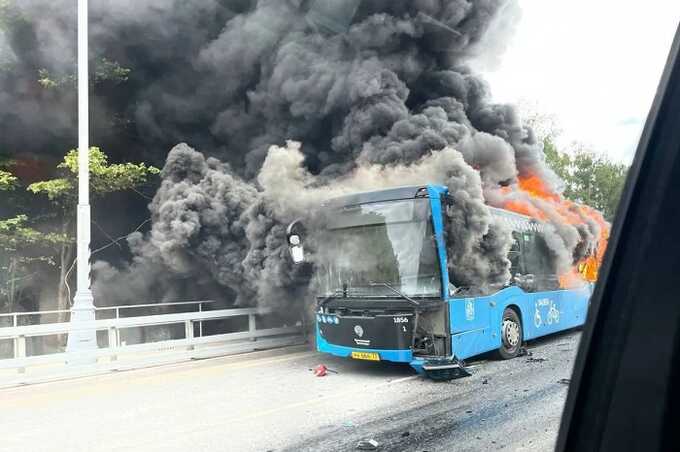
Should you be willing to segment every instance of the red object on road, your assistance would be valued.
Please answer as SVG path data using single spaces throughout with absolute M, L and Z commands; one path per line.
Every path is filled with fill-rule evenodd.
M 328 369 L 325 365 L 321 364 L 320 364 L 313 369 L 314 375 L 318 377 L 322 377 L 327 375 Z

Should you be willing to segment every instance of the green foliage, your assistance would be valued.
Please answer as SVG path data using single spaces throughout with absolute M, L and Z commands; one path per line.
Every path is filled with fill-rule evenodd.
M 70 241 L 66 234 L 53 233 L 49 232 L 45 233 L 33 228 L 28 225 L 28 216 L 24 214 L 20 214 L 7 219 L 0 219 L 0 251 L 12 253 L 16 252 L 28 247 L 38 246 L 39 247 L 51 247 L 55 245 L 61 245 Z M 15 188 L 18 179 L 9 172 L 0 170 L 0 190 L 11 190 Z
M 591 206 L 601 211 L 607 220 L 612 221 L 614 217 L 626 178 L 628 167 L 623 164 L 613 162 L 604 156 L 582 148 L 579 149 L 571 155 L 558 150 L 549 136 L 544 141 L 544 150 L 547 164 L 565 181 L 564 196 L 568 199 Z
M 71 180 L 61 178 L 45 181 L 39 181 L 28 186 L 27 190 L 33 193 L 39 194 L 40 193 L 47 195 L 50 201 L 55 200 L 73 192 L 73 184 Z
M 11 310 L 24 289 L 32 284 L 32 278 L 38 274 L 38 265 L 57 266 L 54 251 L 63 246 L 69 245 L 73 241 L 68 235 L 50 232 L 42 232 L 28 225 L 28 217 L 24 214 L 0 221 L 0 306 L 4 305 Z
M 0 190 L 12 190 L 15 186 L 17 178 L 10 173 L 6 171 L 0 170 Z
M 122 67 L 118 62 L 112 61 L 102 56 L 94 66 L 94 79 L 95 83 L 98 83 L 106 81 L 111 81 L 115 83 L 120 83 L 128 80 L 131 69 Z
M 623 188 L 628 168 L 624 165 L 615 163 L 602 156 L 586 150 L 578 150 L 571 159 L 573 168 L 569 186 L 570 191 L 567 195 L 584 203 L 601 210 L 608 220 L 612 220 L 616 210 Z
M 38 70 L 38 83 L 44 88 L 48 89 L 52 89 L 68 85 L 75 87 L 77 79 L 75 75 L 64 75 L 58 76 L 50 73 L 46 68 L 42 68 Z
M 51 246 L 65 244 L 73 241 L 66 234 L 52 233 L 44 233 L 32 228 L 27 225 L 28 221 L 28 217 L 22 214 L 6 220 L 0 220 L 0 250 L 14 252 L 24 247 L 35 245 L 43 246 Z
M 108 81 L 117 84 L 127 81 L 131 70 L 122 66 L 117 62 L 109 60 L 103 56 L 94 63 L 94 72 L 92 80 L 96 85 Z M 54 74 L 44 67 L 38 70 L 38 82 L 44 89 L 55 89 L 65 87 L 72 89 L 76 89 L 77 77 L 75 73 L 63 74 Z
M 543 139 L 544 145 L 544 151 L 547 163 L 560 178 L 566 181 L 568 180 L 570 176 L 569 172 L 571 164 L 571 158 L 566 154 L 559 152 L 551 137 L 549 136 Z
M 58 307 L 65 308 L 68 304 L 65 286 L 66 271 L 72 263 L 75 228 L 74 222 L 77 197 L 78 152 L 71 149 L 57 167 L 59 174 L 55 179 L 36 182 L 27 186 L 27 191 L 17 190 L 2 195 L 14 208 L 15 216 L 7 219 L 0 219 L 0 305 L 10 309 L 26 295 L 26 290 L 37 283 L 33 280 L 39 275 L 52 274 L 57 282 Z M 90 189 L 92 196 L 102 197 L 109 193 L 134 189 L 146 183 L 150 176 L 160 173 L 160 169 L 141 163 L 110 164 L 107 155 L 98 148 L 94 147 L 89 151 Z M 0 190 L 8 190 L 18 187 L 18 179 L 7 171 L 0 170 Z M 25 199 L 10 199 L 21 195 L 30 197 L 30 193 L 45 196 L 47 203 L 40 203 L 37 209 L 28 207 Z M 11 165 L 9 158 L 0 156 L 0 167 Z
M 146 183 L 150 175 L 154 175 L 160 172 L 158 168 L 141 163 L 110 164 L 106 154 L 96 147 L 92 147 L 89 154 L 90 190 L 93 195 L 99 195 L 132 189 Z M 34 193 L 41 193 L 47 195 L 50 200 L 58 200 L 75 197 L 76 193 L 78 169 L 78 151 L 74 149 L 68 152 L 58 167 L 64 173 L 63 177 L 50 180 L 37 182 L 29 185 L 28 190 Z
M 589 150 L 581 145 L 575 144 L 573 149 L 564 150 L 558 148 L 557 140 L 561 133 L 561 128 L 558 120 L 554 115 L 540 111 L 537 105 L 525 102 L 520 104 L 524 124 L 532 129 L 543 143 L 546 163 L 565 182 L 563 194 L 567 199 L 577 202 L 586 204 L 601 211 L 607 220 L 611 221 L 614 217 L 625 181 L 628 169 L 626 165 L 614 162 L 605 156 Z
M 31 278 L 36 274 L 34 270 L 38 264 L 57 265 L 52 251 L 71 242 L 70 238 L 65 234 L 50 232 L 44 233 L 28 225 L 28 216 L 23 213 L 7 219 L 0 219 L 0 306 L 5 305 L 11 310 L 22 292 L 31 282 Z M 9 172 L 0 170 L 0 189 L 5 191 L 15 189 L 18 179 Z M 4 195 L 4 200 L 10 200 L 9 195 Z

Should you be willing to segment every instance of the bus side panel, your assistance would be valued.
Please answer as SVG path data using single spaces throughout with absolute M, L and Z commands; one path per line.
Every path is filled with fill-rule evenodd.
M 467 298 L 458 298 L 450 299 L 450 315 L 452 338 L 452 349 L 455 356 L 460 359 L 464 359 L 500 348 L 500 329 L 502 313 L 505 307 L 510 304 L 520 304 L 526 294 L 520 289 L 516 287 L 508 287 L 490 296 Z
M 490 324 L 493 308 L 490 297 L 472 297 L 468 298 L 455 298 L 449 300 L 452 348 L 453 353 L 457 358 L 462 359 L 482 353 L 490 348 L 490 343 L 493 339 Z
M 561 329 L 565 329 L 577 327 L 583 325 L 585 322 L 589 305 L 589 301 L 592 291 L 592 286 L 588 286 L 584 288 L 573 290 L 567 290 L 563 291 L 562 300 L 562 305 L 564 321 Z
M 528 293 L 515 286 L 504 289 L 491 296 L 449 299 L 452 340 L 452 348 L 454 355 L 460 359 L 464 359 L 500 348 L 501 328 L 503 311 L 510 306 L 518 310 L 523 326 L 524 339 L 528 340 L 582 325 L 585 321 L 591 289 L 587 287 L 573 290 L 563 290 Z
M 527 294 L 530 301 L 526 314 L 523 318 L 524 334 L 525 340 L 539 337 L 578 326 L 584 324 L 590 293 L 590 289 L 586 287 L 582 289 L 539 292 Z

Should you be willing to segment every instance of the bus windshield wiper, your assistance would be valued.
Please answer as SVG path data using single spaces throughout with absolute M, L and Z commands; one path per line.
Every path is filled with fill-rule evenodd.
M 322 299 L 323 300 L 317 302 L 317 307 L 319 307 L 323 308 L 325 304 L 329 301 L 334 298 L 338 298 L 338 297 L 343 295 L 343 293 L 342 289 L 336 289 L 334 292 L 329 295 L 328 295 Z
M 416 306 L 420 306 L 420 303 L 404 294 L 404 293 L 400 291 L 391 285 L 385 282 L 369 282 L 369 286 L 382 286 L 386 287 L 398 295 L 410 302 Z

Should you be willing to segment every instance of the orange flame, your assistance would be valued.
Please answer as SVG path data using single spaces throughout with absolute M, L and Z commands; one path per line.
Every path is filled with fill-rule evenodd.
M 560 196 L 550 191 L 542 180 L 537 176 L 530 176 L 528 177 L 520 177 L 518 184 L 520 189 L 533 197 L 556 201 L 560 201 Z
M 514 197 L 505 201 L 503 205 L 504 208 L 542 221 L 561 221 L 573 225 L 582 224 L 589 220 L 593 221 L 598 224 L 600 231 L 596 247 L 589 255 L 574 264 L 570 270 L 559 276 L 560 288 L 572 288 L 581 285 L 583 281 L 596 282 L 609 237 L 610 226 L 604 219 L 601 213 L 591 207 L 573 202 L 565 199 L 558 193 L 553 192 L 541 178 L 535 175 L 526 177 L 519 177 L 518 188 L 532 200 L 540 200 L 536 203 Z M 557 218 L 549 217 L 545 210 L 540 208 L 541 203 L 546 203 L 557 214 Z M 501 187 L 500 192 L 507 195 L 512 191 L 509 187 Z

